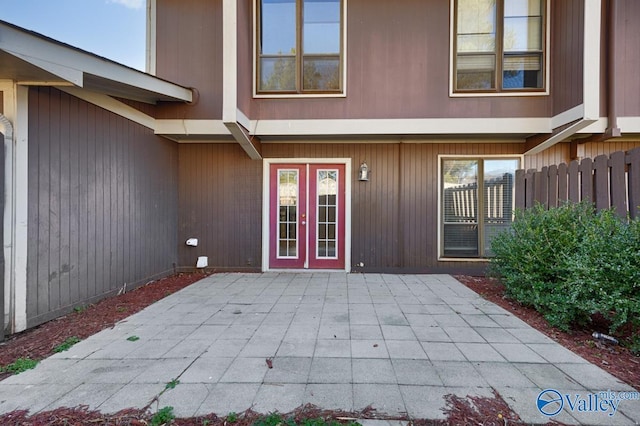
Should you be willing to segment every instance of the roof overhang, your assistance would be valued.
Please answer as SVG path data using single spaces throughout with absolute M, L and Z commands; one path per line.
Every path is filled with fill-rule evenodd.
M 24 85 L 71 85 L 112 96 L 153 104 L 162 101 L 192 102 L 193 94 L 190 89 L 170 82 L 58 41 L 0 20 L 0 79 L 9 79 Z

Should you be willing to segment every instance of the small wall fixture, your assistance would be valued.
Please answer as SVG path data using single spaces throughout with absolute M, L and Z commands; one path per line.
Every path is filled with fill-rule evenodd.
M 361 181 L 369 181 L 370 170 L 369 169 L 366 163 L 367 162 L 362 162 L 359 169 L 358 176 L 358 180 Z

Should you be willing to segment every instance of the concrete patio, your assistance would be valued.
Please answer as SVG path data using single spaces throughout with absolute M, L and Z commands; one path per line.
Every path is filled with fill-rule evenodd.
M 221 415 L 252 408 L 258 412 L 289 411 L 307 402 L 330 409 L 357 410 L 371 405 L 379 411 L 391 414 L 405 413 L 414 418 L 444 419 L 445 394 L 491 396 L 494 388 L 526 422 L 543 423 L 550 419 L 539 412 L 535 402 L 544 388 L 586 398 L 589 393 L 612 390 L 634 392 L 632 388 L 549 339 L 503 309 L 485 300 L 448 275 L 396 275 L 325 273 L 268 273 L 260 274 L 218 274 L 206 278 L 78 344 L 69 350 L 41 362 L 38 367 L 0 382 L 0 412 L 23 408 L 34 412 L 83 404 L 107 413 L 130 407 L 143 407 L 159 395 L 151 409 L 172 405 L 177 416 L 186 417 L 214 412 Z M 622 400 L 613 416 L 600 412 L 580 412 L 566 407 L 553 419 L 570 424 L 638 424 L 640 420 L 640 400 Z M 180 383 L 173 389 L 164 390 L 167 383 L 177 378 Z M 266 358 L 272 359 L 273 369 L 267 366 Z

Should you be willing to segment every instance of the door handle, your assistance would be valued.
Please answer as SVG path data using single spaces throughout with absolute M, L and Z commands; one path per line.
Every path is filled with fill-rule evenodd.
M 306 214 L 302 213 L 301 215 L 302 221 L 301 220 L 301 225 L 306 225 Z

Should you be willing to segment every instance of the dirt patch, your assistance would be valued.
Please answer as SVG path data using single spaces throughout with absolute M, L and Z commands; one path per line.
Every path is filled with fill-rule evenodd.
M 603 343 L 595 340 L 592 336 L 593 331 L 606 333 L 606 329 L 591 329 L 573 330 L 568 333 L 559 330 L 550 326 L 540 313 L 532 308 L 526 307 L 513 300 L 505 298 L 505 288 L 495 279 L 482 277 L 456 276 L 455 278 L 488 300 L 504 308 L 563 346 L 618 378 L 636 389 L 640 389 L 640 357 L 636 356 L 625 347 Z

